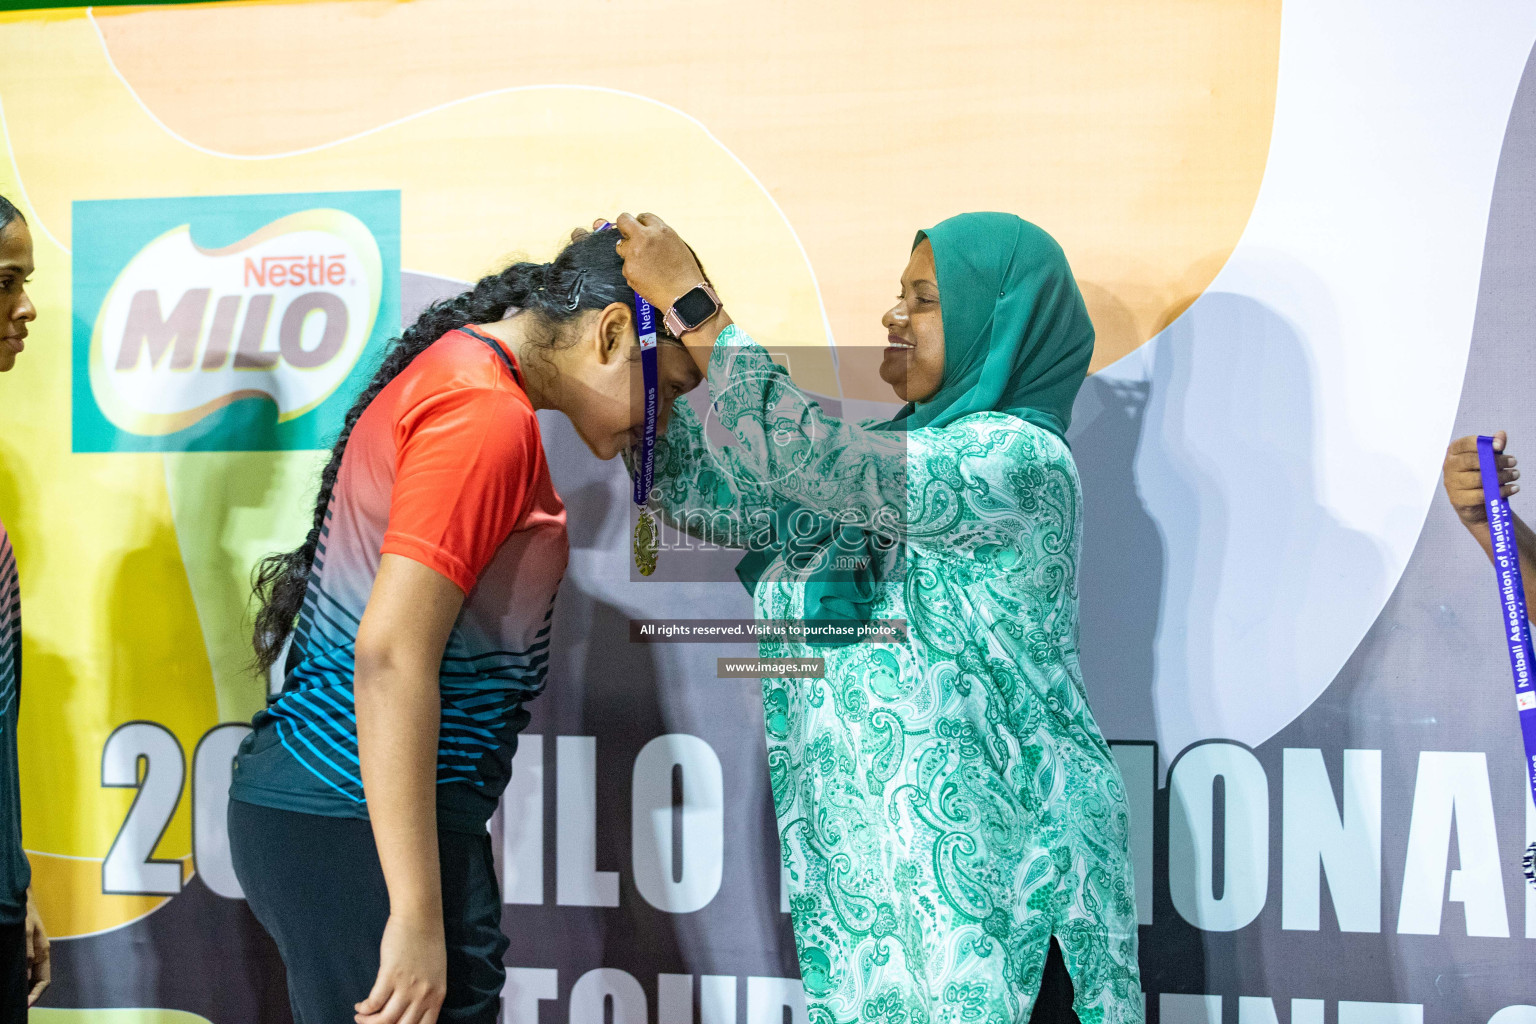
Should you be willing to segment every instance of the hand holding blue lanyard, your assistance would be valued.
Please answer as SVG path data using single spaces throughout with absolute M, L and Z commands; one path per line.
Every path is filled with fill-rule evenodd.
M 1522 575 L 1511 510 L 1502 496 L 1493 437 L 1479 435 L 1477 442 L 1479 465 L 1492 544 L 1493 560 L 1504 610 L 1503 627 L 1508 647 L 1515 686 L 1516 702 L 1527 762 L 1526 769 L 1532 796 L 1536 800 L 1536 666 L 1533 662 L 1533 646 L 1525 601 Z M 1525 852 L 1524 869 L 1528 881 L 1536 886 L 1536 843 L 1532 843 Z
M 634 301 L 637 338 L 640 346 L 644 387 L 644 420 L 642 440 L 636 466 L 633 500 L 640 509 L 633 540 L 634 561 L 638 570 L 644 576 L 650 576 L 657 566 L 658 530 L 654 516 L 648 506 L 648 498 L 653 485 L 655 440 L 659 409 L 659 382 L 656 317 L 653 306 L 637 292 Z M 613 226 L 605 221 L 597 230 L 603 230 Z

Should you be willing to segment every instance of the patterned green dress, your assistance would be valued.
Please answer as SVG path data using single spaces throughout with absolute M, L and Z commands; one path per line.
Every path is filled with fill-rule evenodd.
M 941 428 L 880 432 L 825 416 L 755 342 L 733 325 L 720 334 L 708 371 L 714 413 L 735 442 L 712 443 L 686 402 L 678 402 L 657 453 L 655 499 L 668 522 L 704 539 L 735 548 L 785 500 L 900 533 L 873 608 L 873 618 L 907 620 L 907 642 L 822 648 L 762 642 L 761 657 L 826 657 L 825 678 L 763 680 L 768 761 L 798 956 L 812 1024 L 1011 1024 L 1027 1022 L 1053 934 L 1074 980 L 1077 1012 L 1085 1022 L 1142 1022 L 1127 810 L 1120 773 L 1087 705 L 1076 652 L 1080 487 L 1071 453 L 1056 435 L 1008 414 L 979 412 Z M 768 569 L 754 595 L 759 619 L 802 619 L 804 588 L 782 557 Z

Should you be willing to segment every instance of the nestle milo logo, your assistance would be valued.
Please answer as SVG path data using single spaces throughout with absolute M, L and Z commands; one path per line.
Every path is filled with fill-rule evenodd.
M 242 450 L 322 447 L 335 432 L 370 359 L 398 325 L 398 192 L 367 192 L 79 202 L 74 205 L 74 450 Z

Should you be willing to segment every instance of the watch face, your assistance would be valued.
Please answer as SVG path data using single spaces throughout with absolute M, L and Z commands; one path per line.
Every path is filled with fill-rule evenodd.
M 696 327 L 715 313 L 718 308 L 716 304 L 701 287 L 695 287 L 678 299 L 673 308 L 689 329 Z

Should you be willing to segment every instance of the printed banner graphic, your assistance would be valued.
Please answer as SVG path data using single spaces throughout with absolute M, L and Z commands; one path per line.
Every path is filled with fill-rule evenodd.
M 548 261 L 575 229 L 624 212 L 658 212 L 695 247 L 729 312 L 830 414 L 858 420 L 898 408 L 877 374 L 891 301 L 917 231 L 962 210 L 1011 210 L 1061 241 L 1096 327 L 1095 353 L 1068 435 L 1084 491 L 1078 649 L 1090 703 L 1125 777 L 1147 1018 L 1157 1024 L 1536 1024 L 1536 899 L 1519 866 L 1536 831 L 1489 564 L 1443 499 L 1439 467 L 1452 437 L 1507 429 L 1512 455 L 1535 461 L 1536 7 L 1524 0 L 1458 5 L 1431 0 L 1102 0 L 1073 4 L 848 2 L 630 4 L 485 0 L 253 2 L 0 13 L 0 188 L 25 214 L 36 246 L 36 319 L 14 372 L 0 377 L 0 514 L 15 547 L 22 594 L 21 788 L 34 895 L 54 940 L 54 982 L 32 1018 L 41 1024 L 280 1024 L 290 1018 L 282 966 L 234 878 L 224 826 L 232 757 L 272 684 L 250 671 L 250 570 L 260 557 L 304 540 L 328 447 L 387 342 L 429 305 L 518 260 Z M 802 982 L 825 968 L 794 945 L 764 737 L 778 713 L 755 678 L 731 677 L 760 654 L 750 635 L 697 643 L 668 624 L 750 620 L 731 549 L 663 550 L 650 578 L 632 570 L 633 484 L 618 461 L 598 462 L 562 416 L 540 412 L 541 439 L 569 517 L 570 561 L 551 619 L 548 671 L 491 830 L 509 940 L 503 1024 L 809 1024 Z M 709 423 L 704 386 L 684 398 Z
M 73 204 L 74 451 L 216 451 L 320 448 L 334 436 L 363 372 L 394 331 L 399 309 L 399 192 L 342 193 L 80 201 Z

